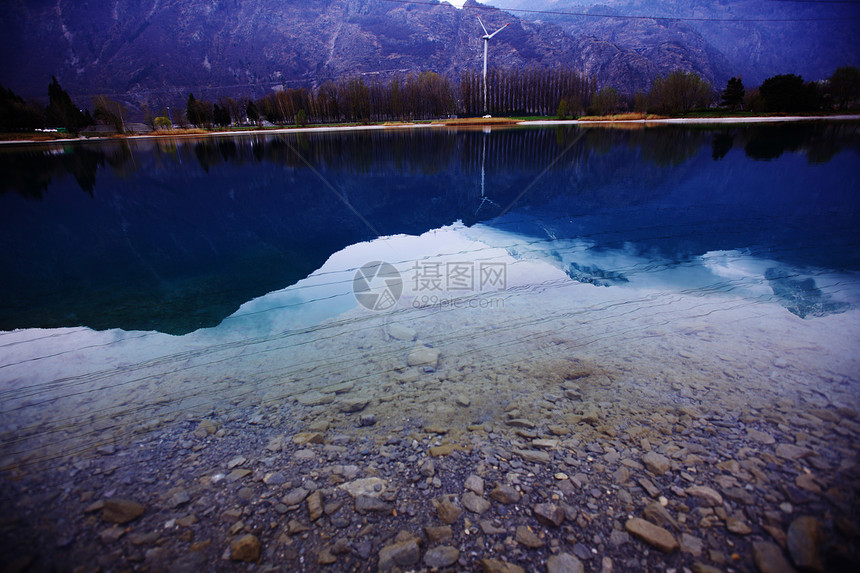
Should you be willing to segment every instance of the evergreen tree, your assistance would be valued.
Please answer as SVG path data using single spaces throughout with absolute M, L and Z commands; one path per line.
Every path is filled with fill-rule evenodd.
M 195 125 L 199 125 L 200 119 L 198 114 L 198 110 L 197 101 L 193 94 L 194 93 L 190 93 L 187 101 L 186 112 L 186 116 L 190 124 Z
M 745 89 L 740 77 L 734 77 L 729 79 L 726 87 L 721 94 L 721 104 L 733 111 L 737 110 L 742 106 L 745 94 Z
M 76 133 L 86 124 L 86 118 L 83 112 L 76 106 L 67 92 L 61 87 L 56 78 L 52 76 L 52 81 L 48 88 L 49 104 L 46 110 L 46 118 L 48 125 L 53 126 L 66 128 L 69 132 Z
M 249 100 L 246 106 L 245 111 L 247 117 L 250 122 L 254 123 L 258 123 L 260 118 L 260 114 L 255 103 L 251 100 Z
M 0 83 L 0 130 L 33 130 L 43 126 L 43 119 L 39 110 L 34 106 L 26 102 L 19 96 L 10 89 L 5 89 Z

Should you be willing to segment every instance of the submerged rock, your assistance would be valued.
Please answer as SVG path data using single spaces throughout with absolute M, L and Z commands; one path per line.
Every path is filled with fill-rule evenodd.
M 818 573 L 823 573 L 824 567 L 821 555 L 821 544 L 823 538 L 821 524 L 816 518 L 809 516 L 803 516 L 795 519 L 789 527 L 787 534 L 787 547 L 794 563 L 801 569 Z
M 437 368 L 440 352 L 439 350 L 422 345 L 418 345 L 411 350 L 407 357 L 407 365 L 411 367 L 416 366 L 426 366 L 434 369 Z
M 103 507 L 103 512 L 102 517 L 104 521 L 119 524 L 123 524 L 132 521 L 144 513 L 145 507 L 141 504 L 132 500 L 117 498 L 113 498 L 105 501 Z
M 258 538 L 250 533 L 234 540 L 230 545 L 229 551 L 231 560 L 235 561 L 254 562 L 259 559 L 261 550 L 261 544 Z

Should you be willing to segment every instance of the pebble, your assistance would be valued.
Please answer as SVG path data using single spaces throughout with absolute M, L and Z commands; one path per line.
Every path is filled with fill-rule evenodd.
M 354 499 L 360 495 L 373 496 L 378 496 L 387 489 L 388 485 L 384 479 L 376 477 L 368 477 L 359 479 L 344 483 L 338 486 L 338 488 L 348 492 Z
M 521 494 L 517 490 L 510 486 L 501 484 L 496 484 L 495 488 L 489 493 L 489 497 L 493 500 L 503 504 L 514 504 L 519 502 L 521 498 Z
M 426 366 L 433 369 L 437 368 L 440 351 L 423 345 L 418 345 L 411 350 L 407 357 L 407 365 L 411 367 L 418 366 Z
M 119 540 L 126 532 L 125 528 L 121 527 L 118 524 L 100 532 L 99 536 L 103 544 L 110 544 L 115 542 Z
M 787 547 L 794 563 L 801 569 L 818 573 L 823 573 L 824 567 L 821 555 L 821 547 L 823 536 L 821 524 L 816 518 L 809 516 L 802 516 L 793 520 L 787 531 Z
M 795 570 L 784 556 L 782 550 L 774 543 L 760 541 L 753 543 L 753 555 L 754 561 L 760 573 L 794 573 Z
M 323 405 L 332 403 L 336 398 L 330 394 L 326 394 L 316 391 L 311 391 L 298 396 L 297 400 L 301 405 L 310 407 Z
M 748 524 L 743 520 L 739 518 L 735 517 L 728 517 L 726 520 L 726 526 L 727 530 L 733 533 L 741 535 L 746 535 L 751 534 L 752 530 Z
M 437 517 L 445 524 L 450 524 L 457 520 L 463 514 L 463 509 L 454 504 L 449 498 L 445 497 L 440 501 L 438 503 L 436 509 Z
M 431 549 L 426 552 L 424 558 L 424 563 L 429 567 L 439 569 L 453 565 L 458 559 L 460 555 L 460 551 L 454 547 L 442 545 Z
M 812 451 L 806 448 L 786 443 L 781 443 L 776 446 L 775 451 L 776 455 L 782 458 L 792 460 L 812 455 Z
M 355 498 L 355 509 L 357 513 L 378 512 L 388 512 L 392 509 L 390 505 L 377 497 L 373 497 L 365 495 L 360 495 Z
M 388 333 L 391 338 L 403 341 L 413 341 L 416 336 L 416 332 L 413 328 L 403 325 L 397 323 L 388 325 Z
M 300 503 L 308 496 L 310 492 L 304 488 L 300 487 L 292 490 L 285 495 L 281 500 L 285 505 L 290 506 L 298 505 Z
M 316 491 L 307 496 L 307 507 L 311 521 L 315 521 L 323 516 L 323 499 L 322 492 Z
M 486 558 L 481 560 L 481 564 L 483 573 L 525 573 L 524 569 L 518 565 L 497 559 L 492 559 Z
M 645 454 L 641 459 L 646 468 L 652 473 L 657 476 L 663 476 L 671 467 L 671 463 L 668 458 L 656 452 L 651 451 Z
M 450 525 L 445 525 L 441 526 L 426 526 L 424 530 L 429 542 L 432 543 L 437 543 L 446 541 L 453 538 L 453 531 Z
M 407 569 L 419 562 L 420 556 L 420 549 L 415 538 L 390 544 L 380 549 L 378 556 L 378 567 L 379 571 L 390 571 L 396 567 Z
M 647 520 L 656 525 L 664 527 L 671 527 L 677 531 L 679 528 L 678 524 L 668 511 L 658 500 L 647 505 L 643 511 L 643 517 Z
M 232 541 L 229 548 L 230 559 L 234 561 L 254 562 L 259 559 L 261 550 L 261 543 L 255 535 L 247 534 Z
M 670 553 L 678 548 L 678 543 L 671 533 L 665 529 L 640 518 L 631 518 L 625 524 L 625 528 L 629 533 L 651 545 L 663 552 Z
M 266 474 L 263 479 L 263 482 L 267 485 L 282 485 L 286 483 L 286 477 L 282 473 L 278 472 L 272 472 Z
M 760 431 L 755 429 L 748 429 L 747 432 L 747 437 L 755 441 L 765 445 L 771 445 L 775 443 L 775 440 L 773 436 L 765 432 Z
M 538 548 L 543 547 L 545 543 L 527 526 L 521 525 L 516 528 L 515 538 L 517 542 L 529 548 Z
M 688 553 L 696 557 L 700 557 L 704 549 L 704 545 L 701 539 L 687 533 L 682 533 L 680 537 L 680 551 L 684 553 Z
M 702 503 L 702 504 L 710 507 L 721 506 L 723 502 L 722 496 L 715 490 L 707 486 L 692 486 L 684 491 L 689 496 L 698 498 Z
M 104 501 L 102 519 L 105 521 L 118 524 L 123 524 L 131 521 L 142 515 L 146 508 L 141 504 L 135 501 L 121 498 L 112 498 Z
M 471 512 L 479 514 L 483 514 L 491 508 L 491 503 L 475 493 L 470 491 L 463 494 L 462 499 L 462 504 L 464 508 Z
M 494 525 L 492 521 L 488 520 L 483 520 L 479 522 L 482 531 L 487 535 L 494 535 L 498 534 L 507 533 L 505 528 Z
M 525 461 L 533 463 L 549 463 L 551 460 L 551 456 L 547 452 L 534 450 L 524 450 L 516 449 L 513 451 Z
M 547 573 L 585 573 L 584 566 L 578 558 L 568 553 L 558 553 L 560 554 L 550 556 L 546 563 L 546 569 Z
M 534 506 L 533 511 L 535 516 L 539 522 L 547 526 L 558 527 L 563 523 L 565 516 L 564 511 L 556 505 L 551 503 L 542 503 Z
M 478 495 L 483 495 L 484 491 L 484 481 L 481 477 L 474 474 L 470 474 L 466 479 L 464 485 L 465 489 L 470 490 Z
M 348 398 L 350 399 L 345 399 L 340 402 L 338 408 L 341 413 L 354 413 L 363 410 L 368 404 L 370 400 L 363 398 Z

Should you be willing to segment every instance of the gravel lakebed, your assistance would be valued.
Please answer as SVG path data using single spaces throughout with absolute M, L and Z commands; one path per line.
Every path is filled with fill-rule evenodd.
M 854 571 L 859 558 L 857 449 L 860 420 L 855 409 L 814 400 L 778 398 L 765 406 L 690 399 L 678 404 L 630 398 L 616 388 L 618 374 L 573 358 L 542 369 L 520 367 L 519 377 L 534 382 L 523 391 L 472 394 L 449 381 L 437 351 L 418 358 L 414 350 L 391 384 L 368 396 L 350 382 L 303 394 L 286 403 L 257 406 L 242 402 L 198 414 L 165 416 L 154 430 L 77 455 L 28 465 L 26 461 L 3 468 L 2 559 L 5 571 L 552 571 Z M 438 408 L 408 408 L 408 386 L 417 386 Z M 719 395 L 719 386 L 680 388 L 674 388 L 689 397 Z M 498 414 L 487 417 L 484 404 L 494 405 Z

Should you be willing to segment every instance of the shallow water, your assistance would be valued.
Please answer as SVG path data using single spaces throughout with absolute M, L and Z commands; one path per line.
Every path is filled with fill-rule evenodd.
M 129 437 L 162 424 L 234 406 L 280 406 L 290 415 L 350 422 L 335 409 L 341 393 L 366 397 L 382 428 L 410 419 L 442 422 L 455 427 L 497 419 L 514 402 L 524 417 L 541 418 L 561 384 L 578 380 L 584 399 L 574 417 L 595 409 L 620 419 L 665 404 L 717 405 L 736 409 L 781 401 L 857 406 L 860 281 L 860 179 L 857 122 L 716 128 L 439 130 L 263 136 L 3 148 L 3 266 L 12 270 L 2 286 L 0 365 L 4 457 L 37 461 Z

